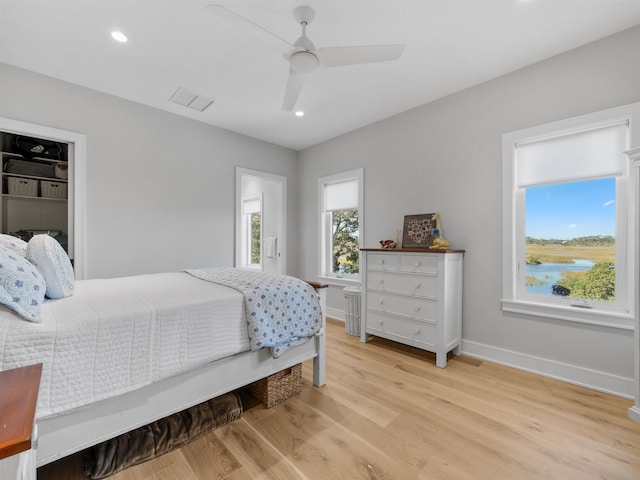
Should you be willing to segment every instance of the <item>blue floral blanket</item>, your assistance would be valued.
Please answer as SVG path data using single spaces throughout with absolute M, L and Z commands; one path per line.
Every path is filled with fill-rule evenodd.
M 229 268 L 220 267 L 203 269 L 190 269 L 185 271 L 200 279 L 234 288 L 244 294 L 250 341 L 252 352 L 268 346 L 272 349 L 272 356 L 276 358 L 289 348 L 307 341 L 322 329 L 322 313 L 318 295 L 313 287 L 307 283 L 294 277 Z

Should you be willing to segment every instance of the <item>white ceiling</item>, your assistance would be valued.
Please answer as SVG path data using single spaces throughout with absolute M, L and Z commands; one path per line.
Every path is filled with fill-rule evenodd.
M 0 0 L 0 61 L 298 150 L 614 33 L 640 24 L 640 0 Z M 316 16 L 306 33 L 317 47 L 406 43 L 404 52 L 398 61 L 317 70 L 305 85 L 296 105 L 307 113 L 300 119 L 280 108 L 288 74 L 288 64 L 279 52 L 252 39 L 246 32 L 209 13 L 204 7 L 218 2 L 292 43 L 301 35 L 291 13 L 298 4 L 314 7 Z M 179 86 L 213 99 L 215 103 L 203 113 L 167 101 Z M 110 38 L 110 32 L 116 28 L 128 34 L 129 42 L 121 45 Z

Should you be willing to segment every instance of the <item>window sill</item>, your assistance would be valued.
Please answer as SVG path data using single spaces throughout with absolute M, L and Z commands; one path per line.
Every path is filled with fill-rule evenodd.
M 318 276 L 318 280 L 324 283 L 328 284 L 332 286 L 343 286 L 341 287 L 350 286 L 360 286 L 361 282 L 359 278 L 343 278 L 324 276 Z
M 627 313 L 622 313 L 592 309 L 583 308 L 572 306 L 552 305 L 535 302 L 529 302 L 518 300 L 508 300 L 504 299 L 501 301 L 502 307 L 502 311 L 507 312 L 534 316 L 578 323 L 632 331 L 634 330 L 634 317 Z

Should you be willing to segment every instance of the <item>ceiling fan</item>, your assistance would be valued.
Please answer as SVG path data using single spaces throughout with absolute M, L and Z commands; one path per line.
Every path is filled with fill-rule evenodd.
M 351 65 L 397 60 L 403 52 L 404 45 L 379 45 L 334 47 L 316 48 L 306 34 L 306 28 L 312 21 L 315 15 L 314 10 L 307 6 L 298 6 L 293 13 L 294 20 L 301 25 L 302 35 L 292 44 L 248 19 L 221 5 L 215 4 L 207 6 L 207 10 L 217 16 L 237 26 L 246 30 L 249 34 L 279 50 L 289 63 L 289 76 L 281 109 L 288 111 L 293 110 L 299 95 L 306 80 L 311 73 L 320 67 L 328 68 Z

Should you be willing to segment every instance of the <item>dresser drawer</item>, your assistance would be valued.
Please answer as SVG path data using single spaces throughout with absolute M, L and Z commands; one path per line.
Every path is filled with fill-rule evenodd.
M 367 291 L 367 309 L 372 309 L 384 314 L 398 315 L 404 317 L 419 319 L 425 321 L 435 323 L 437 318 L 437 301 L 433 300 L 407 297 L 371 291 Z
M 369 311 L 367 315 L 367 321 L 366 330 L 370 333 L 395 340 L 403 339 L 426 344 L 427 345 L 433 347 L 436 340 L 436 325 L 431 324 L 409 319 L 399 319 L 385 316 Z
M 437 274 L 438 270 L 438 259 L 437 255 L 399 255 L 399 271 L 413 273 L 422 273 Z
M 397 293 L 428 298 L 437 298 L 437 277 L 433 276 L 419 275 L 410 275 L 387 272 L 381 272 L 373 271 L 367 273 L 367 285 L 369 289 L 379 291 L 393 293 Z
M 394 254 L 369 254 L 367 257 L 367 270 L 388 271 L 397 271 L 398 267 L 398 256 Z

